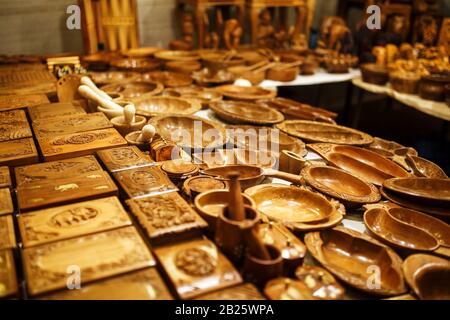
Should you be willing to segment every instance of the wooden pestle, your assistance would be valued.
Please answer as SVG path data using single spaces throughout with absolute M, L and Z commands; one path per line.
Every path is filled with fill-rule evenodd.
M 99 105 L 106 109 L 121 111 L 123 110 L 123 107 L 122 107 L 116 103 L 114 101 L 105 99 L 99 95 L 89 87 L 85 85 L 82 85 L 78 87 L 78 91 L 80 95 L 86 98 L 94 101 Z
M 129 126 L 131 126 L 135 121 L 135 116 L 136 110 L 134 105 L 133 104 L 129 104 L 124 107 L 124 123 Z
M 243 199 L 241 192 L 241 188 L 239 178 L 239 172 L 233 172 L 228 174 L 229 184 L 229 192 L 228 207 L 229 219 L 237 221 L 242 221 L 246 219 L 244 204 Z
M 103 98 L 108 100 L 112 100 L 112 98 L 105 92 L 98 88 L 95 84 L 89 77 L 85 76 L 82 76 L 80 80 L 80 84 L 88 86 L 91 90 L 92 90 L 98 95 Z
M 137 137 L 136 142 L 147 143 L 151 142 L 155 134 L 155 127 L 152 125 L 148 124 L 143 127 L 141 132 L 139 136 Z

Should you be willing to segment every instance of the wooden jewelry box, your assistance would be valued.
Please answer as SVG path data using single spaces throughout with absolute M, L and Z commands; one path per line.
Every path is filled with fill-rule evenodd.
M 135 146 L 127 146 L 123 147 L 101 150 L 96 153 L 109 172 L 114 172 L 132 168 L 151 165 L 154 161 L 149 156 L 145 154 L 141 151 Z

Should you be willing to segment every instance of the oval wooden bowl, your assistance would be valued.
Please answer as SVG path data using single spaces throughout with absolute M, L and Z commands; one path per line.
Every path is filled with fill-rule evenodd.
M 440 179 L 448 179 L 448 177 L 445 173 L 439 166 L 432 162 L 426 159 L 422 158 L 418 156 L 414 156 L 408 155 L 405 159 L 406 163 L 411 169 L 416 176 L 421 177 Z
M 403 271 L 407 282 L 419 298 L 426 300 L 450 300 L 450 288 L 449 284 L 450 274 L 450 262 L 445 259 L 439 258 L 435 256 L 426 254 L 415 254 L 406 258 L 403 264 Z
M 183 61 L 169 61 L 164 64 L 165 69 L 170 71 L 183 73 L 186 74 L 190 74 L 201 69 L 201 63 L 194 61 L 187 63 Z
M 401 249 L 423 251 L 433 251 L 438 248 L 439 242 L 429 233 L 423 230 L 402 222 L 390 216 L 386 209 L 370 209 L 364 213 L 364 222 L 369 231 L 382 241 L 390 245 Z
M 112 66 L 118 70 L 132 71 L 139 72 L 148 72 L 160 68 L 161 64 L 159 61 L 152 59 L 147 59 L 127 58 L 122 59 L 116 59 L 111 62 L 111 66 Z
M 364 234 L 342 227 L 337 227 L 317 232 L 312 232 L 305 235 L 305 243 L 309 251 L 316 260 L 335 276 L 347 284 L 360 290 L 374 295 L 389 296 L 398 295 L 406 292 L 406 289 L 401 267 L 402 263 L 401 259 L 393 250 L 388 247 Z M 379 266 L 380 281 L 379 286 L 367 286 L 373 273 L 367 272 L 370 266 Z
M 187 115 L 195 113 L 201 109 L 201 105 L 198 101 L 194 100 L 171 97 L 158 96 L 152 97 L 141 98 L 134 101 L 134 104 L 136 108 L 136 113 L 140 115 L 149 117 L 161 115 L 170 114 Z
M 299 67 L 282 68 L 276 67 L 274 67 L 267 70 L 266 77 L 269 80 L 284 82 L 289 82 L 295 80 L 300 72 L 300 71 Z
M 252 103 L 248 103 L 235 101 L 221 101 L 219 102 L 211 103 L 209 107 L 216 113 L 218 117 L 230 123 L 239 124 L 269 125 L 278 123 L 284 120 L 284 116 L 279 111 L 265 106 Z
M 198 85 L 207 86 L 221 85 L 231 83 L 235 80 L 235 76 L 231 73 L 225 70 L 222 70 L 216 73 L 215 73 L 208 69 L 204 68 L 202 70 L 192 73 L 192 77 Z
M 337 281 L 332 274 L 325 269 L 318 266 L 309 266 L 304 265 L 297 268 L 295 272 L 295 277 L 307 287 L 310 294 L 314 299 L 323 300 L 335 300 L 344 298 L 345 290 Z
M 155 57 L 162 60 L 177 61 L 189 62 L 199 60 L 200 58 L 199 54 L 198 53 L 194 51 L 172 50 L 162 50 L 155 53 L 154 54 Z
M 193 201 L 197 195 L 204 192 L 215 190 L 227 189 L 228 185 L 226 181 L 224 181 L 208 176 L 201 175 L 197 175 L 189 178 L 183 182 L 183 192 L 191 198 Z
M 138 58 L 143 58 L 150 57 L 156 52 L 161 50 L 161 48 L 155 47 L 140 47 L 138 48 L 133 48 L 126 50 L 123 51 L 122 54 L 127 57 Z
M 148 81 L 162 83 L 166 87 L 183 87 L 192 85 L 193 80 L 190 76 L 185 74 L 171 71 L 151 71 L 153 72 L 144 73 L 141 77 L 143 80 Z
M 380 200 L 381 196 L 377 188 L 373 185 L 368 183 L 363 180 L 356 177 L 345 171 L 336 168 L 325 166 L 308 166 L 303 169 L 301 173 L 307 183 L 315 189 L 321 192 L 348 204 L 357 205 L 368 203 L 374 203 Z
M 255 86 L 249 87 L 244 87 L 233 85 L 223 85 L 218 87 L 214 88 L 214 90 L 220 93 L 224 96 L 231 99 L 243 100 L 250 101 L 255 101 L 261 99 L 270 99 L 276 97 L 276 91 L 270 90 Z
M 415 178 L 396 178 L 387 180 L 383 183 L 383 187 L 391 191 L 414 198 L 418 200 L 431 200 L 437 203 L 447 204 L 450 205 L 450 180 L 448 179 Z
M 143 96 L 152 96 L 161 93 L 164 87 L 161 83 L 148 81 L 132 81 L 130 82 L 109 84 L 101 87 L 101 89 L 107 93 L 118 93 L 122 95 L 126 99 L 132 99 L 139 98 Z
M 92 72 L 88 73 L 88 75 L 96 85 L 104 85 L 119 82 L 127 82 L 135 80 L 139 77 L 139 73 L 135 72 L 125 71 L 109 71 L 105 72 Z
M 167 96 L 183 98 L 188 99 L 193 99 L 198 101 L 202 104 L 202 108 L 207 108 L 211 102 L 217 102 L 223 99 L 222 95 L 214 91 L 206 89 L 199 87 L 186 87 L 182 88 L 172 88 L 164 90 L 163 95 Z

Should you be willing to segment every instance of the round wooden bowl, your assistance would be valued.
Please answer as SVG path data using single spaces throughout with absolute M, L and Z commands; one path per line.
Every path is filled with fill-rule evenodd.
M 225 54 L 227 53 L 209 53 L 211 54 L 206 54 L 202 56 L 203 66 L 213 72 L 217 72 L 220 70 L 225 70 L 230 67 L 234 66 L 245 65 L 245 61 L 243 57 L 236 55 L 230 58 L 231 59 L 226 59 Z
M 271 90 L 255 86 L 249 87 L 245 87 L 233 85 L 223 85 L 218 87 L 214 88 L 215 91 L 220 93 L 224 96 L 231 99 L 250 101 L 255 101 L 261 99 L 270 99 L 276 97 L 276 91 Z
M 200 59 L 200 55 L 196 52 L 194 51 L 172 50 L 162 50 L 155 53 L 154 54 L 155 57 L 162 60 L 175 61 L 182 61 L 187 62 L 196 61 Z
M 202 108 L 205 109 L 209 106 L 210 103 L 221 101 L 224 97 L 222 95 L 214 91 L 205 89 L 200 87 L 185 87 L 181 88 L 173 88 L 167 89 L 163 91 L 163 95 L 166 96 L 197 100 L 202 104 Z
M 423 76 L 419 84 L 419 94 L 421 98 L 428 100 L 441 101 L 445 101 L 445 86 L 450 83 L 450 75 L 436 74 L 431 74 L 433 75 Z
M 141 131 L 135 131 L 128 133 L 125 137 L 125 139 L 129 145 L 132 145 L 137 147 L 141 150 L 144 151 L 148 151 L 150 147 L 150 142 L 148 143 L 137 142 L 136 140 L 139 136 L 141 133 Z
M 124 136 L 131 132 L 138 131 L 139 131 L 143 128 L 147 121 L 146 117 L 136 115 L 135 118 L 135 122 L 134 122 L 130 125 L 125 124 L 124 121 L 124 117 L 123 115 L 121 116 L 115 117 L 111 119 L 110 120 L 113 125 L 117 130 L 120 134 Z
M 235 76 L 235 78 L 240 78 L 248 80 L 253 85 L 257 85 L 263 81 L 266 77 L 266 72 L 265 70 L 259 71 L 258 70 L 254 71 L 248 71 L 248 67 L 246 66 L 232 66 L 234 67 L 229 67 L 227 70 Z
M 139 77 L 139 73 L 135 72 L 125 71 L 109 71 L 105 72 L 92 72 L 88 73 L 88 75 L 96 85 L 104 85 L 119 82 L 123 82 L 136 80 Z
M 147 72 L 152 71 L 158 69 L 161 65 L 160 61 L 149 59 L 126 58 L 122 59 L 116 59 L 111 62 L 111 66 L 119 70 L 131 71 L 140 72 Z
M 171 71 L 154 71 L 143 74 L 141 77 L 141 80 L 162 83 L 166 87 L 183 87 L 192 85 L 193 80 L 190 76 L 185 74 Z
M 188 99 L 172 97 L 162 96 L 157 96 L 155 97 L 145 97 L 140 99 L 136 99 L 134 102 L 136 109 L 136 113 L 143 116 L 149 117 L 170 114 L 187 115 L 192 114 L 200 110 L 202 106 L 199 102 L 194 99 Z
M 235 80 L 235 76 L 231 73 L 225 70 L 222 70 L 216 73 L 215 73 L 208 69 L 206 68 L 201 70 L 193 73 L 192 76 L 196 83 L 202 86 L 211 86 L 227 84 L 231 83 Z
M 389 78 L 389 74 L 387 69 L 378 65 L 374 63 L 365 63 L 367 64 L 362 64 L 360 67 L 363 81 L 369 83 L 379 85 L 384 85 L 388 82 Z
M 155 47 L 141 47 L 137 48 L 134 48 L 122 51 L 122 54 L 127 57 L 134 58 L 145 58 L 150 57 L 156 52 L 161 50 L 161 48 Z
M 398 92 L 402 93 L 413 94 L 417 94 L 420 78 L 418 74 L 410 72 L 406 73 L 407 72 L 393 72 L 389 74 L 389 81 L 393 89 Z
M 201 69 L 201 63 L 196 61 L 192 61 L 188 63 L 187 63 L 183 61 L 169 61 L 164 64 L 164 68 L 169 71 L 178 72 L 186 74 L 190 74 Z
M 276 81 L 287 82 L 295 80 L 297 76 L 300 72 L 300 68 L 298 67 L 282 68 L 275 66 L 275 67 L 268 69 L 266 74 L 266 78 L 270 80 Z
M 102 90 L 109 94 L 112 93 L 117 93 L 122 95 L 124 99 L 132 99 L 139 98 L 145 96 L 153 96 L 161 93 L 164 87 L 161 83 L 157 82 L 147 81 L 130 81 L 132 82 L 117 83 L 109 84 L 101 87 L 101 91 Z

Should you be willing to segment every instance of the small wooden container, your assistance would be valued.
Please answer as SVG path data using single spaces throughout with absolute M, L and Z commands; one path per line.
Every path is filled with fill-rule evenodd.
M 384 85 L 388 82 L 389 78 L 388 70 L 385 68 L 373 63 L 369 63 L 365 64 L 362 64 L 360 67 L 363 81 L 369 83 L 379 85 Z
M 450 83 L 450 75 L 433 74 L 428 76 L 423 76 L 419 84 L 419 94 L 421 98 L 428 100 L 441 101 L 445 101 L 445 86 Z
M 298 66 L 286 68 L 287 67 L 281 68 L 276 66 L 267 70 L 266 77 L 267 79 L 275 81 L 288 82 L 295 80 L 300 71 L 299 67 L 296 67 Z
M 136 115 L 135 117 L 135 121 L 130 125 L 124 123 L 124 116 L 122 115 L 123 116 L 115 117 L 110 120 L 114 127 L 122 136 L 126 136 L 128 134 L 132 132 L 139 131 L 143 128 L 147 121 L 146 117 Z
M 413 94 L 417 94 L 420 78 L 418 74 L 410 72 L 394 72 L 389 74 L 389 80 L 392 88 L 396 91 L 402 93 Z
M 280 277 L 283 275 L 283 258 L 280 250 L 274 246 L 270 245 L 266 245 L 267 250 L 272 258 L 271 260 L 262 260 L 258 258 L 251 256 L 248 252 L 245 256 L 245 260 L 244 262 L 243 273 L 247 281 L 251 282 L 260 287 L 264 286 L 266 282 L 272 279 Z
M 122 147 L 103 150 L 97 152 L 97 155 L 110 173 L 114 172 L 132 168 L 137 167 L 147 166 L 153 164 L 154 162 L 149 156 L 145 154 L 141 151 L 135 146 L 125 146 L 127 147 Z

